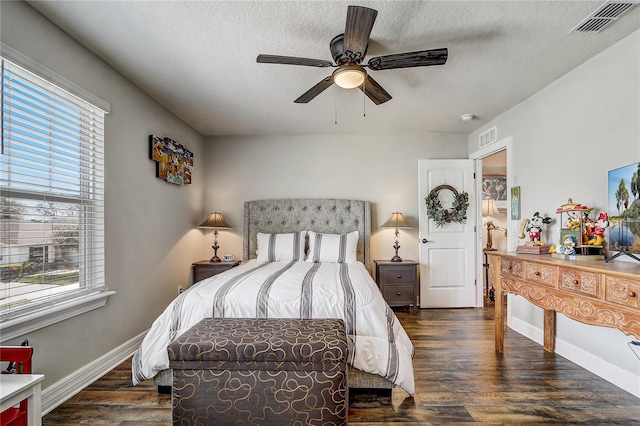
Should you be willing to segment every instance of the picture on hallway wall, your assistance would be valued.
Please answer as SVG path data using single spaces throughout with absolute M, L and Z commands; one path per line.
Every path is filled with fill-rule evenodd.
M 505 175 L 483 175 L 482 182 L 482 200 L 490 199 L 495 200 L 497 208 L 500 212 L 505 213 L 507 210 L 508 195 L 507 180 Z
M 177 142 L 167 137 L 162 138 L 155 135 L 149 135 L 150 153 L 150 159 L 156 162 L 156 177 L 164 180 L 170 183 L 180 185 L 187 184 L 191 184 L 193 167 L 193 153 Z

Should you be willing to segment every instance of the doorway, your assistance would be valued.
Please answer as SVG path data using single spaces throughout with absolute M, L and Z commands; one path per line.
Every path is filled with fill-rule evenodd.
M 477 230 L 476 263 L 476 274 L 478 307 L 486 306 L 490 300 L 488 293 L 492 287 L 489 278 L 485 250 L 488 240 L 487 221 L 493 221 L 493 225 L 497 228 L 490 231 L 492 248 L 507 251 L 513 250 L 518 239 L 513 239 L 517 232 L 511 219 L 510 190 L 512 186 L 517 185 L 516 177 L 511 174 L 512 167 L 513 141 L 512 137 L 505 137 L 470 154 L 469 158 L 476 161 L 475 168 L 478 174 L 476 181 L 476 192 L 482 196 L 478 196 L 476 222 Z M 483 194 L 483 179 L 487 177 L 485 194 Z M 494 199 L 495 203 L 486 201 L 483 207 L 483 200 Z M 497 184 L 498 188 L 489 186 Z
M 483 297 L 484 305 L 487 306 L 495 302 L 495 293 L 489 278 L 487 252 L 498 250 L 507 251 L 507 228 L 508 224 L 507 215 L 509 196 L 509 188 L 507 184 L 507 151 L 504 149 L 482 158 L 481 187 L 481 205 L 480 212 L 481 216 L 482 252 L 482 266 L 483 270 L 482 277 Z

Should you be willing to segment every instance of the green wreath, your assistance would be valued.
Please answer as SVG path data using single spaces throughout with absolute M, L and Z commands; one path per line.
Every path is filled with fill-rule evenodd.
M 433 219 L 437 226 L 440 227 L 448 223 L 454 222 L 459 223 L 466 223 L 466 213 L 469 205 L 468 198 L 468 193 L 464 192 L 459 194 L 455 188 L 449 185 L 444 185 L 444 184 L 434 188 L 425 199 L 427 210 L 427 216 L 432 219 Z M 438 196 L 438 192 L 445 189 L 451 191 L 454 195 L 454 201 L 451 209 L 444 209 Z

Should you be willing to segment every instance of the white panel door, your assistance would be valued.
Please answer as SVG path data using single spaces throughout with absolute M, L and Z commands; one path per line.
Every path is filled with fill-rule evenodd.
M 419 231 L 420 247 L 419 251 L 420 265 L 420 308 L 476 307 L 476 287 L 475 235 L 476 197 L 473 160 L 419 160 Z M 470 195 L 466 224 L 452 222 L 439 227 L 427 216 L 425 199 L 433 188 L 444 184 L 449 185 L 456 189 L 458 193 L 466 192 Z M 437 193 L 444 209 L 451 207 L 454 197 L 452 192 L 445 189 Z

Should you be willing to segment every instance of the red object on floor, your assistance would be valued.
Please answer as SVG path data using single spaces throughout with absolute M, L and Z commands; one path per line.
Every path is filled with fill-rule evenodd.
M 13 370 L 9 372 L 3 370 L 1 374 L 31 374 L 32 366 L 31 360 L 33 352 L 33 347 L 27 346 L 6 346 L 0 348 L 0 362 L 8 362 L 13 363 Z M 0 424 L 3 426 L 16 426 L 27 425 L 28 402 L 25 398 L 17 407 L 10 408 L 0 413 Z

